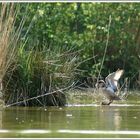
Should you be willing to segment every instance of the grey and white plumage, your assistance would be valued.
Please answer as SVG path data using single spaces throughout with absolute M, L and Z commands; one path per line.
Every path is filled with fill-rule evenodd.
M 99 90 L 99 92 L 103 94 L 105 98 L 109 100 L 109 102 L 102 102 L 102 105 L 108 105 L 112 103 L 114 99 L 115 100 L 120 100 L 120 99 L 116 94 L 116 93 L 118 90 L 118 81 L 123 74 L 124 72 L 124 70 L 117 70 L 117 71 L 110 74 L 105 78 L 105 80 L 106 81 L 100 80 L 96 83 L 96 88 L 100 89 Z

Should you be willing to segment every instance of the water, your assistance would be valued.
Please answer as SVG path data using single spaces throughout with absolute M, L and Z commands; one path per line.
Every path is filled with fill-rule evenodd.
M 82 105 L 80 104 L 70 105 L 62 108 L 58 107 L 50 107 L 44 108 L 36 107 L 11 107 L 0 110 L 0 137 L 23 138 L 133 138 L 140 138 L 140 108 L 139 97 L 135 100 L 128 102 L 115 103 L 110 106 L 101 106 L 94 104 L 86 104 Z

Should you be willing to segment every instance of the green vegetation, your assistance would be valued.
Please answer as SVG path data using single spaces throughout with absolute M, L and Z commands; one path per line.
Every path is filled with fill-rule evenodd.
M 94 79 L 90 84 L 94 85 L 96 80 L 100 76 L 105 77 L 110 72 L 112 72 L 119 68 L 121 68 L 125 70 L 124 78 L 128 77 L 130 81 L 130 87 L 134 89 L 140 87 L 140 7 L 140 3 L 19 3 L 21 4 L 15 3 L 14 6 L 10 3 L 1 5 L 1 25 L 0 26 L 2 29 L 0 51 L 0 60 L 2 60 L 4 67 L 4 69 L 0 62 L 0 69 L 3 73 L 0 76 L 3 86 L 1 90 L 3 91 L 4 97 L 6 104 L 10 104 L 22 101 L 22 105 L 61 105 L 65 104 L 65 96 L 63 91 L 59 90 L 70 86 L 74 82 L 81 84 L 90 79 Z M 30 98 L 45 94 L 56 91 L 56 92 L 47 96 L 42 96 L 28 102 L 26 100 Z M 12 17 L 12 22 L 8 22 L 10 17 Z M 3 35 L 7 32 L 6 39 Z M 7 50 L 3 52 L 3 46 Z M 105 53 L 105 58 L 103 62 L 103 56 Z M 6 19 L 3 15 L 7 14 Z M 13 6 L 13 9 L 9 9 Z M 6 45 L 2 45 L 3 42 Z M 4 6 L 6 7 L 4 11 Z

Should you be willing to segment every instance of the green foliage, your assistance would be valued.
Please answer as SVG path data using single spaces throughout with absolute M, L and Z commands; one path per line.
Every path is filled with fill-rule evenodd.
M 43 46 L 51 49 L 55 47 L 56 48 L 61 46 L 62 49 L 73 48 L 74 51 L 81 49 L 83 50 L 80 55 L 82 61 L 91 57 L 97 56 L 89 61 L 87 61 L 80 66 L 80 69 L 86 70 L 85 76 L 92 75 L 97 75 L 100 67 L 105 47 L 107 36 L 109 17 L 111 14 L 112 19 L 110 31 L 109 43 L 105 60 L 103 67 L 102 75 L 106 75 L 110 72 L 115 70 L 119 68 L 124 68 L 128 76 L 132 76 L 135 72 L 136 73 L 139 67 L 139 51 L 140 53 L 139 47 L 140 41 L 139 43 L 140 26 L 139 21 L 140 14 L 139 3 L 41 3 L 37 4 L 36 3 L 32 4 L 28 4 L 27 13 L 28 13 L 26 23 L 27 26 L 24 26 L 24 31 L 28 30 L 28 25 L 30 28 L 28 35 L 29 40 L 28 41 L 27 49 L 31 49 L 28 46 L 37 48 L 42 51 Z M 22 4 L 21 7 L 23 6 L 25 10 L 26 4 Z
M 111 17 L 111 25 L 109 31 L 109 43 L 107 47 L 107 51 L 101 74 L 104 77 L 110 72 L 114 71 L 119 68 L 123 68 L 125 71 L 125 77 L 132 77 L 132 84 L 135 82 L 137 77 L 133 78 L 140 68 L 140 47 L 139 49 L 140 41 L 140 3 L 20 3 L 19 6 L 18 16 L 16 18 L 15 28 L 17 28 L 20 22 L 23 18 L 26 19 L 21 32 L 21 42 L 26 44 L 18 48 L 17 67 L 13 80 L 17 82 L 18 92 L 25 93 L 28 98 L 44 92 L 68 86 L 73 81 L 77 78 L 82 79 L 86 77 L 97 77 L 101 66 L 106 45 L 109 20 L 110 15 Z M 23 86 L 25 89 L 23 92 Z
M 57 47 L 65 49 L 68 48 L 73 48 L 74 51 L 81 49 L 83 50 L 80 54 L 81 61 L 96 56 L 95 58 L 80 65 L 80 69 L 85 70 L 84 76 L 97 75 L 99 70 L 101 66 L 102 57 L 104 52 L 107 36 L 109 17 L 111 15 L 112 19 L 110 31 L 109 43 L 105 60 L 103 67 L 102 75 L 108 74 L 108 72 L 113 71 L 119 68 L 124 68 L 127 76 L 131 76 L 138 71 L 140 64 L 140 59 L 139 54 L 140 50 L 139 48 L 140 40 L 139 36 L 140 24 L 139 26 L 140 12 L 139 3 L 41 3 L 37 4 L 28 4 L 27 10 L 29 14 L 27 16 L 26 26 L 24 28 L 25 32 L 27 30 L 29 25 L 31 25 L 30 30 L 28 36 L 29 40 L 28 42 L 27 49 L 30 49 L 31 46 L 37 48 L 41 50 L 44 45 L 52 50 Z M 25 3 L 21 5 L 25 8 Z
M 9 81 L 6 88 L 7 88 L 6 95 L 6 103 L 9 104 L 20 101 L 25 100 L 24 105 L 57 105 L 58 103 L 48 103 L 50 99 L 48 100 L 48 96 L 34 100 L 30 102 L 26 102 L 26 98 L 27 99 L 43 94 L 56 91 L 56 95 L 57 93 L 58 95 L 57 90 L 64 88 L 71 85 L 75 79 L 76 71 L 77 58 L 73 52 L 71 54 L 70 50 L 64 52 L 63 50 L 59 49 L 60 50 L 55 49 L 51 50 L 44 47 L 42 51 L 39 51 L 34 49 L 30 50 L 31 51 L 25 49 L 25 45 L 21 45 L 18 50 L 17 61 L 16 67 L 12 74 L 10 74 L 5 77 L 5 81 Z M 59 104 L 63 104 L 65 103 L 61 102 Z M 8 94 L 10 94 L 10 98 L 9 96 Z M 63 99 L 60 98 L 62 101 Z

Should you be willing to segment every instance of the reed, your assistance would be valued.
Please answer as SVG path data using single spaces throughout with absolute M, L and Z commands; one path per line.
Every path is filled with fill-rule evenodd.
M 21 21 L 21 23 L 16 30 L 14 25 L 17 14 L 17 9 L 14 3 L 1 3 L 0 6 L 0 86 L 0 94 L 1 100 L 4 100 L 4 98 L 3 96 L 5 91 L 4 86 L 5 88 L 5 77 L 8 73 L 12 73 L 12 72 L 15 67 L 16 62 L 16 58 L 17 48 L 16 49 L 19 40 L 21 29 L 23 25 L 23 21 Z
M 51 51 L 45 47 L 42 51 L 40 51 L 33 49 L 29 51 L 26 50 L 22 45 L 19 49 L 17 55 L 18 60 L 17 62 L 18 64 L 13 73 L 9 82 L 7 89 L 9 90 L 8 93 L 10 93 L 6 101 L 7 106 L 15 105 L 32 106 L 48 106 L 52 105 L 58 106 L 65 105 L 66 103 L 65 91 L 70 88 L 66 88 L 68 87 L 72 87 L 76 73 L 77 59 L 74 52 L 72 55 L 69 51 L 59 50 L 59 51 L 55 48 L 54 47 Z
M 18 105 L 29 106 L 40 106 L 53 105 L 60 106 L 66 104 L 66 99 L 65 95 L 67 90 L 72 86 L 75 79 L 77 73 L 77 69 L 78 61 L 78 51 L 76 52 L 71 48 L 66 48 L 63 46 L 52 46 L 48 48 L 46 45 L 40 47 L 38 46 L 31 46 L 33 45 L 25 42 L 28 41 L 28 33 L 25 33 L 25 41 L 21 41 L 21 33 L 25 23 L 27 19 L 23 16 L 20 22 L 16 22 L 18 15 L 19 5 L 15 5 L 11 3 L 1 5 L 1 24 L 0 28 L 2 33 L 0 43 L 0 77 L 2 86 L 1 90 L 4 96 L 3 100 L 5 101 L 6 106 Z M 29 28 L 27 32 L 30 30 Z
M 3 81 L 6 74 L 6 72 L 7 74 L 9 69 L 10 71 L 10 67 L 14 60 L 16 55 L 15 56 L 16 50 L 16 46 L 18 39 L 17 33 L 15 33 L 14 28 L 14 21 L 16 14 L 15 8 L 13 3 L 8 3 L 10 4 L 4 3 L 3 2 L 0 6 L 0 86 L 0 95 L 2 101 L 3 99 L 4 89 L 3 86 Z

